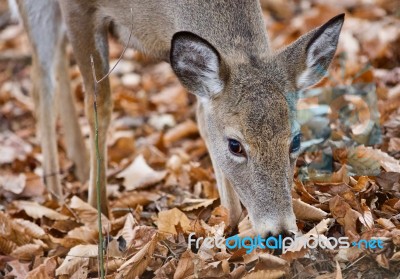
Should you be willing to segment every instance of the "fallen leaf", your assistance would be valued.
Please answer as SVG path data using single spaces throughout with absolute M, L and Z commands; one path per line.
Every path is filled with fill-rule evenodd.
M 20 138 L 15 134 L 9 131 L 3 131 L 0 135 L 0 165 L 5 164 L 13 163 L 17 159 L 22 161 L 25 160 L 26 156 L 32 152 L 32 146 Z
M 336 196 L 330 200 L 329 205 L 330 210 L 333 216 L 337 221 L 340 224 L 344 227 L 346 235 L 350 232 L 354 234 L 357 234 L 356 225 L 356 221 L 358 220 L 361 215 L 360 213 L 352 209 L 350 205 L 344 201 L 344 199 L 338 196 Z
M 168 146 L 175 142 L 187 137 L 198 134 L 198 129 L 196 124 L 191 120 L 188 120 L 184 122 L 180 124 L 179 124 L 166 132 L 163 139 L 165 145 Z
M 335 279 L 341 279 L 343 278 L 342 273 L 342 271 L 340 265 L 338 261 L 336 261 L 336 275 Z
M 308 220 L 319 221 L 323 219 L 327 216 L 327 213 L 320 209 L 308 204 L 304 202 L 299 199 L 292 199 L 293 205 L 293 209 L 297 219 L 304 220 Z
M 283 277 L 286 273 L 285 271 L 277 269 L 272 269 L 274 270 L 262 270 L 251 272 L 244 276 L 243 278 L 248 279 L 278 279 Z
M 388 219 L 382 218 L 380 218 L 376 220 L 377 223 L 384 228 L 389 230 L 392 229 L 396 228 L 396 226 Z
M 22 193 L 25 187 L 26 183 L 26 177 L 24 174 L 20 174 L 16 176 L 14 175 L 10 175 L 0 176 L 0 187 L 1 187 L 5 190 L 13 193 L 18 195 Z
M 177 260 L 173 258 L 169 261 L 168 261 L 160 268 L 155 271 L 155 275 L 154 279 L 160 279 L 169 278 L 173 278 L 173 277 L 176 272 L 177 264 Z
M 176 208 L 173 208 L 173 209 L 165 211 L 161 211 L 158 215 L 157 224 L 159 231 L 163 233 L 170 233 L 176 235 L 177 233 L 175 226 L 179 224 L 184 231 L 188 231 L 191 229 L 190 225 L 190 221 L 186 215 L 183 212 Z
M 33 238 L 41 239 L 45 237 L 46 236 L 46 232 L 41 227 L 34 223 L 27 220 L 21 219 L 14 219 L 13 221 L 14 223 L 19 225 L 20 229 L 19 231 L 22 233 L 26 234 Z
M 55 257 L 51 257 L 46 259 L 43 264 L 40 265 L 35 268 L 27 274 L 25 279 L 51 279 L 55 277 L 55 272 L 57 265 L 57 261 Z
M 13 205 L 20 210 L 24 210 L 28 216 L 29 216 L 35 219 L 39 219 L 43 217 L 46 217 L 52 220 L 65 220 L 69 219 L 69 217 L 59 213 L 56 211 L 52 209 L 43 206 L 36 202 L 26 201 L 16 201 L 12 203 L 14 204 Z
M 376 261 L 379 265 L 380 266 L 386 269 L 389 269 L 389 261 L 385 255 L 385 254 L 382 253 L 382 254 L 377 255 L 375 259 L 376 259 Z
M 357 173 L 368 175 L 376 175 L 380 173 L 380 171 L 376 169 L 376 164 L 380 165 L 387 172 L 400 172 L 400 165 L 399 160 L 392 157 L 386 153 L 378 149 L 374 149 L 371 147 L 365 147 L 364 145 L 360 145 L 353 149 L 349 150 L 348 157 L 348 163 L 361 172 Z
M 188 250 L 182 254 L 180 259 L 176 268 L 176 271 L 173 278 L 175 279 L 179 279 L 190 278 L 194 273 L 194 260 L 195 256 L 192 251 Z
M 149 264 L 152 258 L 152 255 L 156 247 L 158 239 L 159 239 L 158 234 L 155 234 L 151 240 L 138 252 L 131 258 L 122 265 L 118 270 L 118 274 L 115 279 L 125 278 L 128 279 L 133 279 L 142 275 L 146 268 Z
M 163 180 L 167 173 L 166 171 L 156 171 L 149 167 L 144 159 L 143 155 L 139 155 L 127 168 L 117 175 L 118 178 L 124 178 L 123 184 L 126 188 L 127 191 L 134 190 L 140 188 L 142 188 L 153 185 Z
M 76 213 L 79 218 L 79 222 L 81 222 L 85 224 L 90 227 L 97 228 L 98 220 L 98 213 L 97 209 L 96 209 L 76 196 L 72 196 L 70 204 L 70 208 Z M 107 230 L 110 224 L 110 222 L 106 216 L 102 214 L 101 215 L 102 221 L 103 231 Z
M 371 210 L 369 208 L 366 204 L 366 203 L 365 199 L 362 199 L 361 202 L 362 215 L 359 217 L 359 221 L 365 226 L 369 229 L 372 229 L 374 224 L 374 218 L 373 218 Z
M 185 204 L 180 208 L 184 211 L 189 211 L 197 209 L 201 207 L 207 207 L 213 203 L 216 199 L 194 199 L 186 198 L 183 200 L 183 204 Z
M 56 270 L 55 274 L 58 276 L 65 275 L 70 276 L 78 270 L 83 267 L 88 267 L 89 263 L 89 259 L 96 259 L 98 255 L 98 245 L 77 245 L 70 250 L 67 255 L 63 262 Z
M 26 278 L 27 274 L 28 274 L 29 268 L 30 263 L 25 263 L 18 261 L 20 260 L 15 260 L 7 263 L 12 269 L 12 271 L 7 274 L 9 278 L 10 277 L 12 278 L 14 277 L 18 279 Z
M 33 259 L 33 257 L 38 256 L 43 256 L 43 249 L 40 245 L 36 244 L 28 244 L 21 246 L 12 251 L 11 256 L 18 259 L 23 260 L 29 261 Z

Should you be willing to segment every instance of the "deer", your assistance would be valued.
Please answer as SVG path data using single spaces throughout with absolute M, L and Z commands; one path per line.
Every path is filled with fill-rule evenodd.
M 109 79 L 108 36 L 112 33 L 120 42 L 149 56 L 169 63 L 181 84 L 191 93 L 197 97 L 197 121 L 200 133 L 206 144 L 214 170 L 221 203 L 229 211 L 229 225 L 235 226 L 242 217 L 242 204 L 247 210 L 254 232 L 261 235 L 289 234 L 297 231 L 296 218 L 292 206 L 291 189 L 295 164 L 301 149 L 301 135 L 299 125 L 296 121 L 296 103 L 300 92 L 317 83 L 325 76 L 335 54 L 345 14 L 337 15 L 322 25 L 308 32 L 286 47 L 276 50 L 271 49 L 260 5 L 257 0 L 170 0 L 166 1 L 150 0 L 87 0 L 17 0 L 19 10 L 32 47 L 32 64 L 33 94 L 44 161 L 45 182 L 50 192 L 57 196 L 62 197 L 55 128 L 58 113 L 66 131 L 67 154 L 75 164 L 77 177 L 84 182 L 89 178 L 88 202 L 96 208 L 96 176 L 100 176 L 101 198 L 101 212 L 108 216 L 106 181 L 106 135 L 111 120 L 112 104 Z M 67 43 L 67 37 L 73 48 L 73 53 L 82 75 L 85 94 L 85 112 L 90 125 L 90 155 L 87 154 L 71 97 L 65 48 Z M 94 83 L 105 77 L 97 86 L 98 141 L 101 160 L 99 166 L 96 159 L 94 111 Z M 96 74 L 94 78 L 91 64 L 91 56 Z

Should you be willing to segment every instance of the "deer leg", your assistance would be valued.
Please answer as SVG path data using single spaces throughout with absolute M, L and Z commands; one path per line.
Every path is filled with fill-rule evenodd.
M 75 107 L 75 101 L 72 94 L 70 84 L 68 68 L 68 62 L 66 54 L 66 43 L 67 41 L 65 35 L 60 41 L 60 48 L 59 46 L 60 54 L 56 56 L 59 58 L 57 62 L 57 73 L 59 96 L 59 107 L 60 117 L 65 130 L 66 148 L 68 157 L 72 160 L 75 166 L 75 173 L 78 179 L 82 182 L 86 182 L 89 176 L 89 172 L 88 155 L 83 136 L 78 122 L 77 113 Z
M 110 94 L 110 87 L 108 78 L 97 84 L 96 96 L 97 107 L 98 127 L 98 154 L 96 149 L 95 136 L 96 132 L 95 125 L 95 113 L 94 109 L 95 91 L 95 85 L 96 81 L 93 79 L 91 63 L 91 55 L 93 58 L 97 81 L 107 73 L 109 68 L 108 56 L 107 25 L 96 26 L 93 22 L 99 22 L 96 13 L 95 7 L 89 7 L 90 4 L 85 1 L 60 1 L 61 6 L 64 18 L 66 21 L 69 39 L 73 47 L 74 53 L 83 78 L 85 91 L 85 110 L 90 126 L 90 170 L 89 193 L 88 201 L 92 206 L 97 207 L 97 193 L 96 188 L 97 180 L 99 180 L 101 199 L 100 204 L 102 213 L 108 216 L 108 211 L 106 185 L 106 166 L 107 162 L 106 153 L 106 136 L 110 121 L 112 109 L 112 102 Z M 97 156 L 101 157 L 98 165 Z M 79 13 L 74 12 L 79 9 Z
M 25 29 L 26 29 L 32 48 L 32 70 L 33 90 L 32 94 L 34 98 L 35 108 L 35 112 L 43 156 L 43 164 L 44 180 L 49 192 L 54 196 L 60 198 L 62 197 L 62 190 L 60 180 L 56 133 L 56 113 L 57 109 L 56 96 L 56 78 L 54 74 L 55 63 L 57 52 L 57 42 L 61 32 L 61 14 L 57 2 L 44 0 L 28 1 L 19 0 L 18 4 Z M 39 11 L 47 16 L 45 17 L 38 16 Z

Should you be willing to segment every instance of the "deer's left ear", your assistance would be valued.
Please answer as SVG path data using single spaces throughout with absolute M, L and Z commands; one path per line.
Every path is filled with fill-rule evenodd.
M 221 58 L 218 52 L 208 41 L 190 32 L 183 31 L 174 34 L 171 44 L 170 61 L 172 68 L 180 81 L 188 90 L 190 92 L 202 98 L 210 98 L 223 90 L 224 82 Z
M 301 90 L 315 84 L 324 77 L 333 58 L 336 50 L 340 33 L 344 20 L 344 14 L 336 16 L 323 25 L 309 32 L 290 45 L 280 54 L 290 68 L 288 71 L 292 78 L 294 77 L 296 81 L 296 87 Z

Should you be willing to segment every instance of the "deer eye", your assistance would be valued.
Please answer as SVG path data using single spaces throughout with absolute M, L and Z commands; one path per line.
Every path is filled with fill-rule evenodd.
M 236 140 L 232 139 L 228 139 L 228 143 L 229 149 L 231 153 L 237 156 L 243 156 L 245 155 L 244 150 L 241 144 L 241 143 Z
M 296 135 L 293 139 L 290 146 L 290 153 L 294 153 L 298 151 L 300 148 L 301 144 L 301 140 L 302 134 L 300 133 Z

